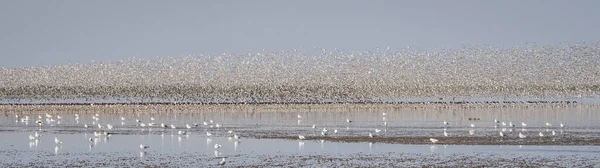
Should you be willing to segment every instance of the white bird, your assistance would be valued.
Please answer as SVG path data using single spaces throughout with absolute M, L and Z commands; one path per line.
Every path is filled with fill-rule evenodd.
M 31 140 L 35 140 L 36 138 L 32 135 L 30 133 L 29 138 Z
M 89 138 L 89 142 L 93 142 L 93 138 Z
M 234 132 L 231 130 L 229 130 L 228 133 L 231 134 Z
M 499 137 L 504 137 L 504 135 L 502 131 L 500 131 L 499 135 L 501 136 Z
M 172 129 L 177 129 L 175 128 L 177 127 L 172 124 L 170 125 Z
M 167 128 L 168 126 L 163 123 L 161 123 L 161 127 L 163 128 Z
M 108 124 L 107 123 L 107 128 L 110 130 L 114 129 L 114 127 L 112 125 Z
M 541 138 L 542 137 L 544 136 L 542 132 L 538 132 L 540 133 L 538 134 Z
M 209 132 L 206 132 L 207 137 L 209 137 L 213 135 Z
M 474 135 L 475 134 L 475 130 L 471 129 L 470 128 L 469 133 L 470 135 Z
M 526 127 L 527 125 L 527 124 L 523 122 L 521 123 L 522 127 Z
M 213 120 L 210 120 L 211 125 L 213 122 Z
M 521 133 L 519 133 L 519 138 L 523 139 L 527 137 Z
M 494 123 L 498 123 L 500 122 L 496 119 L 494 119 Z
M 218 149 L 222 147 L 220 146 L 222 145 L 216 144 L 214 145 L 214 149 Z
M 57 115 L 57 119 L 61 119 L 63 118 L 59 115 Z
M 37 130 L 34 134 L 34 136 L 37 140 L 37 138 L 41 137 L 41 134 L 38 134 Z
M 560 127 L 563 128 L 564 128 L 566 124 L 562 123 L 560 123 Z
M 371 133 L 369 133 L 369 137 L 372 138 L 374 138 L 374 135 Z
M 191 129 L 191 126 L 188 124 L 186 124 L 186 128 L 189 129 Z
M 219 127 L 223 126 L 217 123 L 215 126 L 217 128 L 221 128 Z
M 181 135 L 186 135 L 186 132 L 184 131 L 180 131 L 182 130 L 178 131 L 178 134 Z
M 443 121 L 444 126 L 445 125 L 449 125 L 449 123 L 445 121 Z
M 49 115 L 47 112 L 46 115 L 47 118 L 52 118 L 52 115 Z
M 323 132 L 327 133 L 329 131 L 324 127 L 322 131 Z
M 305 138 L 305 136 L 301 135 L 298 136 L 300 140 L 304 140 Z
M 140 123 L 141 121 L 142 120 L 136 119 L 136 122 Z
M 224 156 L 220 162 L 218 162 L 218 165 L 224 165 L 226 163 L 225 158 Z
M 378 133 L 382 130 L 379 129 L 375 129 L 375 132 Z
M 297 117 L 298 119 L 302 119 L 302 116 L 298 114 Z
M 470 124 L 471 127 L 475 127 L 475 125 L 474 124 Z
M 123 117 L 121 117 L 121 120 L 123 121 L 127 120 Z
M 382 115 L 385 116 L 388 114 L 384 112 L 383 111 Z
M 140 149 L 146 149 L 150 147 L 148 146 L 146 146 L 142 144 L 140 144 Z
M 323 136 L 326 136 L 328 134 L 325 132 L 321 132 L 322 137 Z
M 62 144 L 64 142 L 60 141 L 56 136 L 55 139 L 55 143 L 58 145 Z
M 102 129 L 104 127 L 100 124 L 97 124 L 99 129 Z
M 347 120 L 347 123 L 351 123 L 352 121 L 347 118 L 346 122 Z
M 140 123 L 141 128 L 142 127 L 145 127 L 147 125 L 144 123 Z
M 504 122 L 500 123 L 504 126 L 506 126 L 506 123 Z
M 155 123 L 153 122 L 149 122 L 151 123 L 148 123 L 149 128 L 150 127 L 154 126 Z
M 448 133 L 445 131 L 443 132 L 444 136 L 448 137 Z
M 240 139 L 242 137 L 238 136 L 240 135 L 234 134 L 234 138 L 236 139 Z
M 208 125 L 208 124 L 205 120 L 203 123 L 204 126 Z
M 546 122 L 545 126 L 546 124 L 546 127 L 551 127 L 552 125 L 548 122 Z
M 334 131 L 334 134 L 337 134 L 338 130 L 336 129 L 334 129 L 333 133 Z
M 101 134 L 94 131 L 94 135 L 95 137 L 99 137 Z
M 384 121 L 384 126 L 387 126 L 388 125 L 387 121 Z
M 438 142 L 438 140 L 433 138 L 428 139 L 433 143 L 434 143 L 434 144 Z
M 552 136 L 555 136 L 556 134 L 554 130 L 552 132 Z
M 150 118 L 152 122 L 153 121 L 156 119 L 153 117 Z
M 313 124 L 312 127 L 312 129 L 316 129 L 316 124 Z

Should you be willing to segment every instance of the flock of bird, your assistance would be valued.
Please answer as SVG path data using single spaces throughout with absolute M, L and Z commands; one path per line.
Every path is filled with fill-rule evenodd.
M 508 131 L 512 133 L 516 125 L 510 121 L 509 120 L 508 124 L 504 121 L 500 121 L 496 119 L 494 119 L 493 124 L 494 124 L 494 128 L 498 128 L 500 126 L 504 127 L 498 134 L 500 138 L 507 137 L 509 136 L 503 132 L 507 132 L 507 128 L 509 128 Z M 521 126 L 522 128 L 518 135 L 518 138 L 523 139 L 527 138 L 527 135 L 523 134 L 523 133 L 527 131 L 528 124 L 524 122 L 521 122 Z M 442 123 L 444 127 L 443 129 L 444 129 L 443 135 L 448 138 L 449 134 L 446 132 L 447 128 L 445 128 L 451 124 L 447 121 L 443 121 Z M 552 127 L 552 124 L 548 122 L 545 123 L 546 132 L 549 132 Z M 439 140 L 434 138 L 430 138 L 429 140 L 434 144 L 439 142 Z M 561 122 L 559 125 L 561 129 L 565 127 L 566 125 L 567 124 Z M 543 137 L 547 135 L 540 131 L 538 134 L 539 137 Z M 473 129 L 469 129 L 469 133 L 470 135 L 474 135 L 475 134 Z M 551 130 L 551 136 L 555 136 L 558 134 L 553 130 Z M 471 123 L 469 128 L 476 128 L 475 124 Z
M 100 122 L 100 114 L 95 114 L 91 116 L 92 124 L 83 124 L 83 127 L 87 129 L 93 129 L 93 127 L 97 127 L 93 133 L 95 138 L 89 138 L 89 142 L 96 142 L 98 137 L 103 136 L 109 137 L 112 135 L 111 130 L 115 129 L 114 125 L 108 124 L 102 125 Z M 187 130 L 201 126 L 198 123 L 186 124 L 179 127 L 173 124 L 160 123 L 157 127 L 165 130 L 170 129 L 174 130 L 171 135 L 176 133 L 181 136 L 185 136 L 189 134 Z M 47 113 L 44 118 L 39 114 L 35 122 L 40 128 L 45 125 L 49 125 L 60 124 L 62 117 L 59 115 L 53 116 Z M 511 133 L 516 126 L 512 121 L 507 122 L 494 119 L 493 123 L 495 128 L 499 127 L 503 127 L 501 131 L 498 133 L 499 137 L 507 137 L 506 131 L 508 127 Z M 316 124 L 312 124 L 312 131 L 319 131 L 322 136 L 327 136 L 330 134 L 337 134 L 339 129 L 333 129 L 333 131 L 329 131 L 326 127 L 318 128 Z M 136 126 L 141 128 L 150 127 L 155 127 L 155 123 L 156 119 L 153 117 L 149 117 L 150 122 L 144 122 L 139 119 L 135 119 Z M 217 151 L 222 147 L 220 144 L 215 143 L 213 147 L 215 151 L 215 157 L 223 159 L 217 163 L 224 166 L 226 157 L 220 156 L 220 152 Z M 205 121 L 200 124 L 208 128 L 219 128 L 223 126 L 215 122 L 212 120 Z M 37 130 L 34 133 L 29 135 L 29 139 L 33 142 L 37 143 L 42 136 Z M 521 122 L 522 131 L 518 134 L 518 138 L 523 139 L 528 137 L 524 133 L 528 125 L 526 122 Z M 22 116 L 16 115 L 16 122 L 28 123 L 31 118 L 28 116 Z M 230 135 L 229 139 L 235 139 L 237 144 L 239 139 L 241 139 L 240 135 L 230 130 L 226 132 Z M 374 132 L 368 131 L 368 137 L 375 138 L 383 130 L 376 128 L 372 131 Z M 447 137 L 451 136 L 446 131 L 450 123 L 446 121 L 442 121 L 443 129 L 443 136 Z M 386 131 L 388 126 L 387 117 L 387 113 L 382 113 L 382 121 Z M 55 150 L 60 149 L 63 143 L 57 136 L 54 139 L 56 146 Z M 211 142 L 210 139 L 213 135 L 209 130 L 205 134 L 207 138 L 207 143 Z M 138 147 L 143 151 L 151 147 L 149 145 L 141 144 Z M 430 138 L 429 141 L 434 144 L 441 142 L 434 138 Z M 127 120 L 125 117 L 120 117 L 122 127 Z M 552 127 L 552 123 L 546 122 L 544 126 L 548 129 Z M 75 122 L 79 124 L 79 115 L 75 113 Z M 299 140 L 305 140 L 306 136 L 300 134 L 298 137 Z M 298 123 L 302 122 L 303 117 L 297 114 Z M 564 128 L 566 123 L 559 123 L 559 128 Z M 346 122 L 349 126 L 353 121 L 347 118 Z M 546 136 L 543 132 L 539 132 L 538 136 L 542 137 Z M 556 136 L 556 132 L 552 130 L 550 136 Z M 469 134 L 474 136 L 474 130 L 470 129 Z M 476 128 L 475 124 L 471 123 L 469 128 Z M 103 133 L 98 132 L 103 130 Z
M 92 124 L 83 124 L 84 129 L 93 129 L 97 127 L 93 132 L 94 138 L 90 137 L 88 140 L 90 143 L 90 149 L 100 136 L 106 136 L 106 138 L 112 136 L 111 130 L 115 129 L 114 125 L 108 124 L 102 125 L 100 122 L 100 115 L 97 113 L 91 116 Z M 45 125 L 49 125 L 52 126 L 60 124 L 62 117 L 59 115 L 53 116 L 49 114 L 45 114 L 45 118 L 38 114 L 38 118 L 35 122 L 40 129 Z M 178 135 L 182 136 L 186 136 L 190 133 L 187 130 L 197 127 L 199 127 L 199 123 L 187 124 L 181 127 L 179 127 L 173 124 L 168 125 L 161 122 L 160 127 L 165 130 L 169 129 L 176 130 Z M 154 127 L 156 119 L 154 117 L 150 117 L 150 122 L 144 122 L 139 119 L 135 119 L 136 126 L 141 128 Z M 215 158 L 221 158 L 217 165 L 224 165 L 226 156 L 221 156 L 222 154 L 218 151 L 222 146 L 219 144 L 215 143 L 213 147 L 215 151 Z M 29 135 L 30 145 L 34 145 L 36 146 L 42 136 L 43 135 L 36 130 L 34 133 Z M 229 140 L 235 139 L 236 140 L 234 144 L 236 147 L 242 137 L 239 134 L 235 133 L 231 130 L 227 131 Z M 223 126 L 211 120 L 201 123 L 208 128 L 219 128 Z M 15 117 L 17 122 L 28 124 L 30 120 L 30 116 L 23 116 L 16 115 Z M 56 152 L 62 147 L 63 143 L 57 136 L 53 139 L 56 145 L 55 152 Z M 150 146 L 145 144 L 140 144 L 139 146 L 142 156 L 146 149 L 150 148 Z M 214 136 L 211 132 L 207 131 L 205 134 L 207 138 L 207 143 L 212 141 L 210 138 Z M 124 126 L 127 120 L 125 117 L 121 117 L 121 125 Z M 79 124 L 79 114 L 75 114 L 75 122 Z

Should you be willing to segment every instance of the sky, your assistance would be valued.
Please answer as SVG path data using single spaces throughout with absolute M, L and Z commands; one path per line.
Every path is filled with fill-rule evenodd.
M 191 55 L 231 53 L 246 53 L 263 51 L 289 51 L 295 49 L 311 50 L 317 48 L 368 51 L 388 47 L 392 50 L 400 50 L 408 47 L 425 50 L 452 49 L 476 45 L 491 45 L 499 47 L 512 47 L 526 44 L 555 45 L 600 41 L 600 1 L 590 0 L 567 1 L 561 0 L 516 0 L 494 1 L 470 0 L 383 1 L 336 0 L 328 1 L 315 0 L 295 1 L 267 0 L 247 1 L 216 0 L 212 1 L 181 0 L 175 1 L 151 0 L 114 0 L 102 1 L 80 0 L 1 0 L 0 5 L 0 68 L 63 65 L 104 61 L 117 61 L 132 58 L 150 59 L 158 57 L 177 57 Z

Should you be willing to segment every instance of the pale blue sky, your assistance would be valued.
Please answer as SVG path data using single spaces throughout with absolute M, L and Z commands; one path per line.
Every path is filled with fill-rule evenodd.
M 565 43 L 595 42 L 600 40 L 600 1 L 588 0 L 565 1 L 561 0 L 527 0 L 487 1 L 483 0 L 431 1 L 324 1 L 317 0 L 301 1 L 194 1 L 132 0 L 128 1 L 48 0 L 1 0 L 0 5 L 0 67 L 13 67 L 88 63 L 92 61 L 116 61 L 133 57 L 146 58 L 223 53 L 243 53 L 260 51 L 264 49 L 270 51 L 289 50 L 297 48 L 311 49 L 315 47 L 331 49 L 336 48 L 347 50 L 372 50 L 389 46 L 393 50 L 399 50 L 409 46 L 420 49 L 457 48 L 467 45 L 492 45 L 508 47 L 527 42 L 542 45 L 557 45 Z

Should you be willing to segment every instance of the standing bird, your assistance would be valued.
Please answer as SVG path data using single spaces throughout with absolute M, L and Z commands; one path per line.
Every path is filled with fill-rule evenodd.
M 300 140 L 304 140 L 305 138 L 305 136 L 301 135 L 298 136 Z
M 523 139 L 527 137 L 524 135 L 525 134 L 520 133 L 519 134 L 519 138 Z
M 566 124 L 564 123 L 560 123 L 560 127 L 563 128 L 564 128 Z
M 372 138 L 374 138 L 374 135 L 371 133 L 369 133 L 369 137 Z
M 298 114 L 297 117 L 298 119 L 302 119 L 302 116 Z
M 526 127 L 528 125 L 524 122 L 521 123 L 522 127 Z
M 504 137 L 504 135 L 502 131 L 500 131 L 499 135 L 501 136 L 499 137 Z
M 209 132 L 206 132 L 207 137 L 209 137 L 213 135 Z
M 542 132 L 538 132 L 540 133 L 538 134 L 541 138 L 542 137 L 544 136 Z
M 214 145 L 214 149 L 218 149 L 222 147 L 220 146 L 222 145 L 216 144 Z
M 60 141 L 56 136 L 55 139 L 55 143 L 58 145 L 62 144 L 64 142 Z
M 472 127 L 476 127 L 475 126 L 473 123 L 469 125 Z
M 140 149 L 146 149 L 150 147 L 148 146 L 146 146 L 142 144 L 140 144 Z
M 438 140 L 433 138 L 428 139 L 433 143 L 434 143 L 434 144 L 438 142 Z
M 449 123 L 445 121 L 443 121 L 444 126 L 445 125 L 449 125 Z
M 352 121 L 347 118 L 347 120 L 346 118 L 347 123 L 351 123 Z
M 448 137 L 448 134 L 445 130 L 443 134 L 444 134 L 444 136 Z
M 552 125 L 548 122 L 546 122 L 545 126 L 546 124 L 546 127 L 551 127 Z

